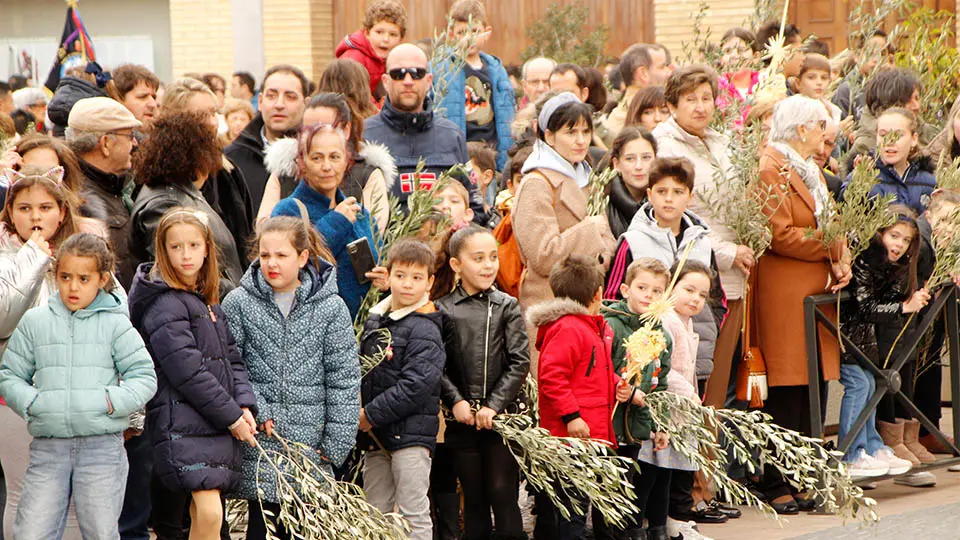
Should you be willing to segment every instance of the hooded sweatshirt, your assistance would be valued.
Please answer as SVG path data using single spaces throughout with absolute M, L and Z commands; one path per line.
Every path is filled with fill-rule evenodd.
M 575 180 L 578 186 L 582 189 L 588 185 L 591 166 L 585 161 L 580 162 L 575 165 L 571 164 L 544 141 L 537 139 L 534 144 L 533 151 L 524 164 L 521 171 L 524 174 L 537 169 L 542 168 L 558 172 Z

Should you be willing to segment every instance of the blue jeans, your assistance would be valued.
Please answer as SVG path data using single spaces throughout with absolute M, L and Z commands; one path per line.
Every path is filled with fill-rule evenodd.
M 838 437 L 842 440 L 846 434 L 850 432 L 857 418 L 864 409 L 876 389 L 876 382 L 874 376 L 866 371 L 858 365 L 848 364 L 840 364 L 840 381 L 844 387 L 839 420 L 839 430 Z M 876 427 L 876 413 L 874 409 L 870 415 L 865 426 L 855 437 L 851 445 L 844 456 L 844 461 L 854 461 L 862 448 L 868 455 L 873 455 L 884 446 Z
M 110 540 L 120 539 L 117 525 L 122 505 L 128 468 L 122 435 L 118 433 L 98 436 L 67 438 L 36 438 L 30 444 L 30 462 L 26 473 L 25 484 L 14 527 L 14 536 L 19 540 L 41 540 L 58 539 L 62 536 L 71 497 L 76 508 L 77 518 L 83 537 Z

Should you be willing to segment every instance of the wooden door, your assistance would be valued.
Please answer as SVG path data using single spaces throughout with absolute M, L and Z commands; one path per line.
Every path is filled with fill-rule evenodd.
M 844 0 L 800 0 L 791 2 L 789 17 L 790 21 L 798 27 L 804 36 L 815 34 L 818 39 L 828 44 L 831 57 L 847 47 L 848 2 Z

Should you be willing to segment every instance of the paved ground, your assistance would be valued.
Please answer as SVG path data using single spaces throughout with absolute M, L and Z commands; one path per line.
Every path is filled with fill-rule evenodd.
M 825 540 L 848 539 L 878 540 L 882 539 L 899 540 L 911 538 L 926 538 L 953 539 L 960 537 L 960 503 L 918 510 L 888 517 L 875 526 L 866 528 L 851 526 L 839 528 L 832 528 L 822 532 L 795 537 L 795 540 Z

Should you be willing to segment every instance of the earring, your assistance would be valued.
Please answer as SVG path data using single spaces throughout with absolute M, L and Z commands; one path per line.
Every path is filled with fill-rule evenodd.
M 802 142 L 805 143 L 807 142 L 807 140 L 805 136 L 802 136 L 801 139 Z

